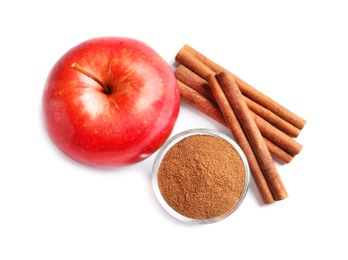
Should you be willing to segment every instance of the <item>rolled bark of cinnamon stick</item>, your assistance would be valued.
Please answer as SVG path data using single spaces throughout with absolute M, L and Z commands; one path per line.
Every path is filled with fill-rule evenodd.
M 301 130 L 291 124 L 278 116 L 272 112 L 268 109 L 260 105 L 246 96 L 244 96 L 245 101 L 249 109 L 262 118 L 283 132 L 291 137 L 298 137 L 298 134 L 299 136 Z
M 246 102 L 250 110 L 256 114 L 264 119 L 272 125 L 291 137 L 297 137 L 301 130 L 295 127 L 269 110 L 260 105 L 249 98 L 244 96 Z M 215 102 L 214 97 L 205 79 L 204 79 L 192 71 L 182 64 L 180 64 L 174 72 L 177 79 L 194 89 L 200 93 L 214 103 Z
M 290 159 L 287 154 L 294 156 L 298 154 L 302 150 L 303 146 L 294 139 L 278 129 L 278 128 L 271 124 L 255 113 L 252 113 L 255 121 L 260 130 L 261 134 L 280 148 L 285 151 L 280 155 L 286 157 L 286 162 Z M 182 64 L 177 67 L 174 73 L 177 79 L 185 83 L 191 87 L 211 101 L 211 102 L 216 103 L 215 98 L 208 84 L 206 79 L 204 79 L 188 68 Z M 209 71 L 213 74 L 215 73 L 212 72 L 203 64 L 197 59 L 193 58 L 190 62 L 190 66 L 197 71 L 204 71 L 204 73 L 208 73 Z M 283 120 L 285 123 L 287 122 Z
M 206 65 L 188 50 L 186 48 L 182 48 L 177 54 L 175 58 L 178 62 L 191 70 L 204 79 L 206 79 L 208 75 L 213 74 L 214 74 L 214 71 Z
M 216 103 L 215 99 L 211 90 L 206 80 L 201 77 L 189 69 L 185 66 L 181 64 L 176 68 L 174 72 L 175 78 L 191 88 L 195 90 L 209 100 L 214 103 Z
M 263 173 L 275 200 L 282 200 L 289 197 L 273 160 L 258 128 L 245 102 L 241 92 L 233 76 L 225 71 L 221 72 L 216 74 L 216 77 L 234 111 L 255 155 L 257 161 Z
M 268 109 L 291 124 L 297 128 L 301 130 L 304 126 L 306 124 L 306 120 L 305 120 L 288 109 L 278 103 L 266 95 L 256 89 L 232 73 L 221 66 L 214 62 L 204 55 L 189 45 L 185 44 L 176 56 L 176 60 L 181 63 L 181 62 L 185 62 L 191 70 L 190 65 L 191 65 L 189 60 L 193 57 L 198 60 L 211 70 L 216 73 L 222 71 L 227 71 L 233 75 L 236 82 L 240 90 L 243 94 L 262 106 Z M 207 73 L 207 68 L 203 70 L 194 70 L 197 74 L 204 78 L 206 77 Z
M 183 100 L 196 109 L 218 122 L 227 127 L 229 127 L 224 118 L 214 98 L 214 102 L 213 102 L 205 97 L 200 93 L 184 83 L 177 79 L 178 82 L 181 98 Z M 267 139 L 267 138 L 263 137 L 268 149 L 273 156 L 277 158 L 281 161 L 287 163 L 291 162 L 294 157 L 286 152 L 282 149 Z
M 207 76 L 207 80 L 210 87 L 224 117 L 227 124 L 238 144 L 241 148 L 247 157 L 253 179 L 265 204 L 269 204 L 274 202 L 274 198 L 266 180 L 257 161 L 249 143 L 240 125 L 238 120 L 225 95 L 215 77 L 213 73 Z
M 264 140 L 268 149 L 272 156 L 273 156 L 281 161 L 281 162 L 286 163 L 290 163 L 294 157 L 294 156 L 289 154 L 279 147 L 272 142 L 270 141 L 265 137 L 263 137 Z
M 189 104 L 196 109 L 202 112 L 206 115 L 210 117 L 220 123 L 226 126 L 226 123 L 222 114 L 217 105 L 204 97 L 199 93 L 182 82 L 178 80 L 177 79 L 181 98 L 183 100 Z
M 249 112 L 253 118 L 257 126 L 263 137 L 265 137 L 269 140 L 270 140 L 276 145 L 285 151 L 293 156 L 295 156 L 300 153 L 301 149 L 302 151 L 303 146 L 294 139 L 287 135 L 285 133 L 274 127 L 265 120 L 254 113 L 253 111 L 249 110 Z

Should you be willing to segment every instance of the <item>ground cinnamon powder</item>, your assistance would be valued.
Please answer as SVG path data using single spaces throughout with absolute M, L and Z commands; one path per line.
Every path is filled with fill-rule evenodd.
M 190 218 L 204 220 L 219 217 L 225 214 L 238 203 L 243 191 L 246 180 L 245 168 L 242 160 L 236 149 L 228 142 L 222 138 L 205 134 L 199 134 L 186 137 L 177 143 L 169 149 L 163 158 L 158 171 L 158 185 L 162 196 L 169 206 L 180 214 Z

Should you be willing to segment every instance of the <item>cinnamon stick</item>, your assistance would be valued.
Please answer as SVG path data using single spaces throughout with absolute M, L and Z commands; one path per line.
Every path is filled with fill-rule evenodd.
M 294 156 L 298 154 L 302 150 L 303 146 L 298 142 L 294 139 L 283 132 L 279 130 L 273 125 L 264 120 L 264 119 L 255 113 L 252 113 L 255 121 L 260 130 L 261 134 L 277 146 L 284 150 L 285 154 L 281 154 L 280 156 L 288 157 L 287 154 Z M 193 88 L 207 98 L 212 102 L 216 102 L 215 98 L 209 87 L 206 80 L 196 74 L 181 64 L 174 73 L 176 77 L 190 85 L 189 86 Z M 191 59 L 190 66 L 197 71 L 205 71 L 205 73 L 209 73 L 209 69 L 197 59 Z M 289 158 L 287 158 L 285 162 L 289 160 Z
M 249 109 L 262 118 L 283 132 L 291 137 L 298 137 L 298 134 L 299 136 L 301 130 L 291 124 L 278 116 L 268 109 L 262 106 L 249 98 L 245 96 L 244 95 L 244 99 Z
M 249 98 L 244 96 L 246 102 L 250 110 L 256 114 L 264 119 L 272 125 L 291 137 L 297 137 L 301 130 L 295 127 L 269 110 L 260 105 Z M 180 64 L 174 72 L 177 79 L 194 89 L 200 93 L 214 103 L 215 102 L 214 97 L 205 79 L 204 79 L 192 71 L 182 64 Z
M 213 103 L 209 100 L 204 97 L 199 93 L 182 82 L 178 80 L 177 79 L 179 88 L 181 99 L 185 101 L 193 107 L 202 112 L 206 115 L 210 117 L 220 123 L 224 125 L 226 125 L 226 123 L 222 114 L 215 103 Z
M 288 153 L 270 141 L 265 137 L 263 137 L 265 143 L 271 155 L 279 160 L 284 163 L 290 163 L 294 157 L 294 156 Z
M 211 102 L 216 103 L 215 99 L 208 84 L 206 80 L 196 74 L 185 66 L 181 64 L 180 64 L 174 72 L 175 78 L 191 88 L 195 90 L 202 95 L 211 101 Z
M 208 75 L 213 74 L 215 72 L 195 56 L 188 50 L 186 48 L 182 48 L 177 54 L 175 58 L 178 62 L 194 72 L 198 75 L 204 79 L 206 79 Z
M 294 156 L 298 154 L 299 154 L 303 147 L 301 144 L 294 139 L 287 135 L 285 133 L 274 127 L 261 117 L 257 116 L 254 112 L 249 110 L 250 113 L 256 123 L 257 126 L 262 134 L 263 137 L 265 137 L 270 140 L 276 145 L 288 153 Z
M 224 118 L 218 106 L 215 101 L 213 102 L 205 97 L 200 93 L 184 83 L 177 79 L 178 82 L 181 98 L 183 100 L 199 111 L 225 126 L 229 127 Z M 271 154 L 282 162 L 289 163 L 294 157 L 283 150 L 264 137 L 264 140 Z
M 194 60 L 198 60 L 211 70 L 216 73 L 222 71 L 227 71 L 233 75 L 238 86 L 240 90 L 243 94 L 256 102 L 262 106 L 268 109 L 291 124 L 295 127 L 301 130 L 304 126 L 306 124 L 306 120 L 305 120 L 291 111 L 256 89 L 232 73 L 216 63 L 211 60 L 201 53 L 196 50 L 192 47 L 186 44 L 185 44 L 176 56 L 176 60 L 181 63 L 183 60 L 189 69 L 191 69 L 189 59 L 192 59 L 194 56 Z M 192 70 L 202 77 L 205 78 L 207 74 L 207 69 L 203 70 Z
M 272 157 L 271 156 L 262 137 L 261 133 L 249 111 L 250 111 L 245 102 L 241 92 L 237 85 L 233 76 L 225 71 L 223 71 L 215 75 L 222 88 L 237 117 L 240 124 L 247 138 L 254 153 L 258 163 L 266 179 L 275 200 L 282 200 L 289 197 L 278 172 Z
M 241 148 L 245 154 L 248 161 L 252 176 L 255 183 L 258 189 L 264 203 L 269 204 L 273 202 L 274 200 L 272 193 L 258 163 L 247 139 L 240 125 L 236 116 L 220 86 L 215 77 L 214 74 L 208 74 L 207 77 L 207 81 L 219 106 L 223 116 L 236 141 Z

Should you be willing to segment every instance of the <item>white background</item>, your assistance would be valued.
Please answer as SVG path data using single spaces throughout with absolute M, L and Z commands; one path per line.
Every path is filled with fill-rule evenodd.
M 51 259 L 258 259 L 348 259 L 347 244 L 348 221 L 347 206 L 347 140 L 348 36 L 348 10 L 344 1 L 181 1 L 104 1 L 2 1 L 0 5 L 0 70 L 1 80 L 0 109 L 0 259 Z M 175 69 L 174 57 L 181 47 L 187 43 L 308 121 L 297 140 L 305 147 L 290 164 L 277 166 L 289 194 L 289 199 L 266 206 L 262 204 L 253 182 L 242 206 L 231 216 L 218 223 L 198 226 L 181 223 L 164 211 L 155 198 L 151 183 L 151 171 L 154 155 L 139 164 L 109 171 L 90 168 L 76 163 L 62 155 L 50 141 L 43 126 L 41 111 L 41 95 L 48 72 L 59 57 L 76 44 L 97 36 L 126 36 L 139 39 L 151 46 Z M 182 102 L 180 114 L 172 135 L 191 128 L 206 127 L 230 134 L 228 130 Z

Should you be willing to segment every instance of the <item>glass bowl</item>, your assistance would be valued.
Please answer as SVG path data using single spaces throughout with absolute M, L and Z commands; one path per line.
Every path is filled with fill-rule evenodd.
M 198 224 L 205 224 L 214 223 L 226 218 L 236 211 L 242 203 L 248 191 L 250 176 L 250 171 L 248 162 L 244 153 L 237 143 L 230 137 L 218 131 L 201 128 L 197 128 L 182 132 L 168 139 L 160 149 L 155 157 L 152 170 L 152 183 L 155 195 L 162 207 L 170 214 L 177 219 L 187 223 Z M 220 168 L 228 178 L 228 182 L 210 185 L 206 181 L 208 177 L 210 182 L 215 182 L 219 178 L 210 178 L 210 170 L 205 172 L 206 167 L 196 166 L 212 163 L 216 160 L 212 156 L 206 161 L 207 157 L 198 157 L 191 160 L 189 157 L 195 156 L 197 150 L 205 150 L 211 153 L 219 152 L 223 159 L 218 159 L 222 162 L 221 166 L 225 165 L 226 161 L 233 166 L 229 167 Z M 175 153 L 171 150 L 176 150 L 177 144 L 183 144 L 183 139 L 195 139 L 191 136 L 196 136 L 196 149 L 191 152 L 190 147 L 184 148 L 181 147 L 182 151 Z M 207 190 L 205 194 L 192 192 L 187 195 L 187 187 L 183 184 L 190 181 L 190 186 L 204 187 L 206 186 L 213 187 Z M 225 204 L 225 196 L 227 196 L 228 201 L 232 201 L 225 207 L 224 211 L 210 216 L 204 212 L 209 207 L 211 211 L 221 207 L 219 205 Z M 228 155 L 221 148 L 216 145 L 222 141 L 230 149 L 232 149 Z M 218 191 L 227 189 L 232 192 L 221 196 L 215 194 Z M 212 204 L 205 198 L 209 197 L 219 202 L 220 198 L 223 203 Z M 188 165 L 193 161 L 196 168 L 192 170 L 187 170 Z M 198 214 L 194 214 L 182 212 L 192 208 Z M 203 136 L 208 136 L 211 141 L 209 145 L 205 144 L 205 140 Z M 189 152 L 189 156 L 181 155 L 185 150 Z M 244 181 L 237 183 L 233 183 L 236 178 Z M 174 183 L 163 183 L 168 180 L 172 181 L 174 177 Z M 192 197 L 192 201 L 198 201 L 197 204 L 191 203 L 190 196 Z M 176 202 L 180 202 L 180 209 L 178 209 Z M 168 170 L 168 163 L 171 170 Z M 196 179 L 196 175 L 201 176 Z M 174 196 L 170 196 L 175 193 L 175 201 Z M 220 171 L 216 168 L 215 172 Z M 232 173 L 236 176 L 231 177 Z M 202 162 L 198 161 L 202 158 Z M 196 210 L 195 205 L 198 205 Z M 226 160 L 225 155 L 228 156 Z

